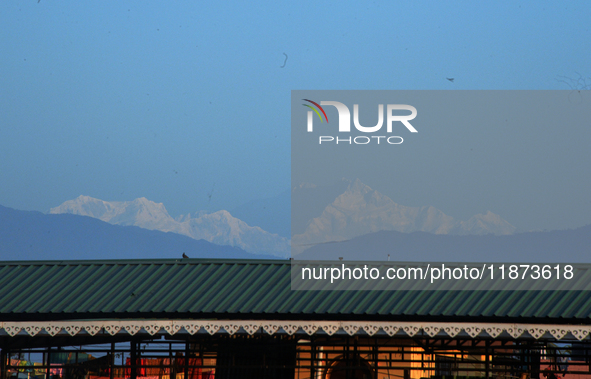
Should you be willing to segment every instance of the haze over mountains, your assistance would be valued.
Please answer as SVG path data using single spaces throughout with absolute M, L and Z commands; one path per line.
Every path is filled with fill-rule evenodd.
M 181 260 L 183 252 L 191 258 L 218 258 L 237 259 L 274 258 L 268 255 L 254 255 L 232 246 L 221 246 L 202 240 L 197 240 L 178 234 L 145 229 L 133 226 L 112 225 L 103 221 L 89 217 L 69 214 L 45 214 L 33 211 L 22 211 L 0 206 L 0 260 L 64 260 L 107 259 L 140 259 L 176 258 Z
M 140 198 L 130 201 L 105 201 L 87 196 L 80 196 L 51 209 L 49 214 L 0 208 L 0 253 L 16 252 L 23 257 L 9 259 L 35 259 L 36 254 L 46 257 L 64 253 L 85 256 L 97 254 L 94 258 L 105 256 L 138 258 L 149 257 L 166 257 L 169 250 L 178 256 L 180 251 L 197 256 L 215 258 L 267 258 L 271 257 L 286 258 L 291 253 L 297 259 L 335 259 L 339 257 L 357 260 L 356 254 L 363 253 L 363 259 L 383 260 L 390 253 L 393 260 L 482 260 L 508 260 L 538 255 L 550 260 L 564 246 L 563 258 L 572 261 L 577 254 L 585 256 L 591 240 L 588 227 L 570 231 L 516 233 L 516 228 L 492 212 L 475 215 L 466 221 L 458 220 L 431 206 L 415 207 L 404 206 L 357 180 L 344 179 L 329 186 L 303 184 L 273 198 L 252 201 L 235 210 L 244 220 L 235 217 L 227 211 L 189 213 L 173 218 L 163 204 Z M 266 230 L 281 231 L 285 235 L 291 222 L 294 234 L 293 239 Z M 290 220 L 288 216 L 290 196 L 294 210 Z
M 420 231 L 434 234 L 457 235 L 509 235 L 515 232 L 516 228 L 499 216 L 489 211 L 485 214 L 478 214 L 465 221 L 457 220 L 432 206 L 414 207 L 409 207 L 397 204 L 388 197 L 374 190 L 358 180 L 351 181 L 343 180 L 341 186 L 346 185 L 346 189 L 321 211 L 303 208 L 312 203 L 303 195 L 294 195 L 294 206 L 294 225 L 309 216 L 298 216 L 298 212 L 309 214 L 320 213 L 308 222 L 302 233 L 293 236 L 292 241 L 295 253 L 301 252 L 305 247 L 320 243 L 342 241 L 367 234 L 382 231 L 396 231 L 404 233 L 410 233 Z M 304 186 L 294 189 L 294 192 L 311 192 L 315 198 L 330 198 L 330 196 L 318 196 L 319 189 L 312 185 Z M 323 205 L 319 201 L 317 205 L 309 206 L 318 208 Z M 295 228 L 302 228 L 301 222 Z M 334 191 L 333 187 L 326 191 Z
M 139 198 L 132 201 L 119 202 L 115 201 L 109 202 L 87 196 L 80 196 L 74 200 L 70 200 L 50 210 L 50 214 L 72 214 L 93 217 L 114 225 L 137 226 L 146 229 L 177 233 L 198 240 L 203 240 L 220 245 L 226 245 L 236 247 L 255 254 L 267 254 L 279 257 L 287 257 L 290 251 L 288 239 L 265 231 L 257 226 L 249 226 L 244 222 L 232 216 L 228 211 L 222 210 L 210 214 L 204 213 L 188 214 L 180 216 L 176 219 L 170 216 L 162 203 L 156 203 L 145 198 Z
M 145 198 L 139 198 L 132 201 L 106 201 L 86 196 L 80 196 L 51 209 L 50 214 L 72 214 L 93 217 L 114 225 L 135 226 L 151 230 L 177 233 L 196 239 L 201 239 L 220 245 L 234 246 L 255 254 L 268 254 L 286 258 L 290 253 L 297 254 L 314 244 L 346 240 L 362 235 L 379 231 L 397 231 L 405 233 L 420 231 L 436 234 L 461 235 L 512 235 L 516 228 L 492 212 L 476 215 L 466 221 L 457 220 L 432 206 L 410 207 L 397 204 L 391 199 L 357 180 L 344 179 L 330 186 L 321 187 L 305 184 L 292 189 L 291 194 L 295 208 L 290 221 L 287 213 L 289 196 L 285 193 L 272 199 L 253 201 L 235 210 L 256 226 L 252 226 L 223 209 L 214 213 L 198 212 L 172 218 L 162 203 L 156 203 Z M 294 233 L 293 242 L 294 250 L 290 251 L 290 240 L 285 235 L 291 220 Z M 282 235 L 269 232 L 265 228 L 282 231 Z

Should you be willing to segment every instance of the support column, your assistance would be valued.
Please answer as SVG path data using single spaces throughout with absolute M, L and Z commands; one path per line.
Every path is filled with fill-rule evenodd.
M 488 379 L 490 378 L 490 363 L 489 346 L 489 342 L 487 341 L 485 341 L 485 355 L 486 353 L 485 360 L 485 378 Z
M 314 336 L 311 336 L 311 340 L 310 361 L 310 378 L 315 379 L 317 374 L 316 367 L 316 357 L 317 353 L 316 352 L 316 348 L 314 338 Z
M 174 364 L 174 358 L 172 350 L 172 342 L 169 342 L 169 379 L 176 379 L 176 372 Z
M 7 354 L 5 349 L 2 349 L 0 355 L 0 379 L 4 379 L 7 378 Z
M 377 378 L 378 378 L 379 365 L 379 355 L 378 342 L 377 338 L 374 338 L 373 354 L 374 356 L 374 377 Z
M 115 343 L 111 343 L 111 350 L 110 368 L 109 372 L 110 376 L 110 379 L 114 379 L 115 375 L 114 376 L 115 364 Z
M 188 339 L 185 343 L 185 350 L 184 369 L 184 379 L 188 379 L 189 377 L 189 355 L 190 351 Z
M 47 365 L 46 370 L 46 379 L 50 379 L 50 368 L 51 362 L 50 355 L 51 349 L 49 346 L 46 353 L 47 355 L 45 364 Z
M 133 379 L 137 379 L 137 342 L 135 341 L 131 341 L 131 369 L 130 378 Z

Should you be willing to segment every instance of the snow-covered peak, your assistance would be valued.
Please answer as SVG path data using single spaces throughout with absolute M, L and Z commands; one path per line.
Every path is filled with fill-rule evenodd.
M 267 232 L 256 226 L 249 226 L 243 220 L 233 217 L 226 209 L 211 213 L 204 211 L 179 216 L 176 220 L 170 216 L 163 204 L 154 202 L 142 197 L 132 201 L 116 202 L 109 202 L 86 196 L 81 196 L 75 199 L 67 201 L 57 207 L 51 209 L 49 213 L 68 213 L 88 216 L 101 219 L 112 224 L 141 227 L 147 229 L 178 233 L 197 239 L 203 239 L 221 245 L 227 245 L 239 247 L 249 252 L 257 254 L 271 254 L 283 257 L 288 256 L 290 251 L 289 241 L 285 238 Z
M 53 214 L 66 213 L 87 216 L 100 219 L 107 222 L 111 217 L 116 208 L 120 205 L 116 202 L 106 202 L 102 200 L 83 195 L 81 195 L 75 199 L 64 202 L 60 206 L 50 209 L 49 213 Z
M 478 214 L 472 217 L 467 221 L 463 223 L 465 230 L 470 232 L 470 234 L 487 234 L 491 233 L 497 235 L 507 235 L 515 233 L 516 228 L 498 215 L 488 210 L 485 214 Z
M 169 222 L 174 221 L 170 216 L 162 203 L 156 203 L 149 200 L 144 197 L 136 199 L 132 201 L 114 201 L 110 202 L 82 195 L 75 199 L 67 201 L 63 203 L 59 206 L 51 209 L 49 213 L 67 213 L 87 216 L 100 219 L 112 224 L 123 225 L 134 225 L 149 229 L 166 229 Z
M 515 228 L 499 216 L 489 211 L 485 214 L 476 215 L 467 221 L 456 220 L 452 217 L 431 206 L 418 207 L 409 207 L 397 204 L 393 200 L 368 186 L 358 179 L 351 181 L 343 193 L 336 197 L 334 201 L 324 208 L 321 215 L 311 220 L 303 233 L 293 237 L 293 246 L 304 246 L 312 244 L 345 240 L 366 234 L 381 231 L 397 231 L 407 233 L 418 231 L 440 234 L 454 234 L 458 235 L 473 234 L 479 235 L 487 234 L 505 235 L 515 233 Z

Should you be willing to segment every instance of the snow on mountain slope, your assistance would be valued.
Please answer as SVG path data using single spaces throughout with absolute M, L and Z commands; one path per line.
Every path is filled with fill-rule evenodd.
M 194 216 L 189 215 L 180 217 L 176 220 L 170 216 L 162 203 L 156 203 L 142 197 L 132 201 L 118 202 L 109 202 L 87 196 L 80 196 L 73 200 L 69 200 L 49 211 L 53 214 L 66 213 L 87 216 L 100 219 L 109 223 L 117 225 L 132 225 L 147 229 L 182 234 L 195 239 L 202 239 L 220 245 L 227 245 L 241 248 L 248 252 L 258 254 L 270 254 L 286 258 L 290 252 L 289 241 L 285 238 L 267 232 L 258 227 L 253 227 L 234 217 L 228 212 L 224 210 L 209 214 L 198 213 Z
M 359 236 L 380 231 L 397 231 L 407 233 L 418 231 L 441 234 L 466 235 L 470 234 L 481 235 L 488 234 L 505 235 L 514 233 L 516 228 L 495 214 L 489 211 L 485 215 L 479 214 L 474 216 L 467 221 L 459 221 L 437 209 L 433 207 L 409 207 L 397 204 L 388 197 L 372 189 L 357 179 L 349 185 L 345 191 L 323 210 L 322 214 L 309 222 L 304 233 L 294 236 L 292 240 L 292 246 L 308 246 L 319 243 L 346 240 Z

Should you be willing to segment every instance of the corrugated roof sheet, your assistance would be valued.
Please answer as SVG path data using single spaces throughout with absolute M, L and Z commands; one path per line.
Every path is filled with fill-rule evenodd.
M 499 321 L 509 321 L 515 319 L 542 322 L 561 320 L 587 322 L 591 319 L 591 293 L 582 291 L 526 292 L 481 291 L 477 292 L 411 291 L 292 291 L 290 287 L 290 261 L 250 260 L 209 260 L 185 259 L 181 260 L 62 261 L 28 262 L 0 262 L 0 316 L 1 320 L 78 318 L 91 317 L 141 317 L 145 318 L 168 317 L 251 317 L 364 318 L 371 317 L 383 319 L 464 319 L 477 317 Z

